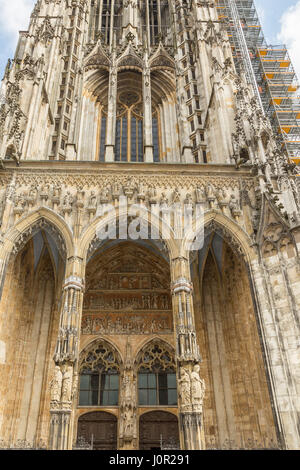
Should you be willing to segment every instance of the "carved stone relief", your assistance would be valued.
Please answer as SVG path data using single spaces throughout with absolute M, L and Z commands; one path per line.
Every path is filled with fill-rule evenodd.
M 140 334 L 169 333 L 173 332 L 172 307 L 168 267 L 164 261 L 145 250 L 138 248 L 133 249 L 132 245 L 125 243 L 108 251 L 91 263 L 91 267 L 87 272 L 86 283 L 87 289 L 84 297 L 82 327 L 82 334 L 88 335 L 103 334 Z

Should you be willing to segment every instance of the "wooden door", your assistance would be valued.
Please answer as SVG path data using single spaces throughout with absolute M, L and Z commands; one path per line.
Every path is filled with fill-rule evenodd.
M 83 415 L 79 418 L 78 425 L 77 439 L 83 438 L 86 442 L 91 443 L 93 440 L 93 450 L 117 450 L 117 418 L 112 414 L 105 412 L 92 412 Z
M 165 445 L 172 442 L 178 445 L 179 441 L 179 437 L 178 420 L 176 416 L 170 413 L 161 411 L 154 411 L 142 415 L 140 419 L 139 432 L 139 446 L 140 450 L 153 450 L 161 448 L 161 442 Z

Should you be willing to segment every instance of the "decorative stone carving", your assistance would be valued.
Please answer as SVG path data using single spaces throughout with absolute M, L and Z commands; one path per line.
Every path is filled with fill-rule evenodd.
M 62 390 L 62 377 L 63 377 L 61 369 L 59 366 L 55 366 L 55 368 L 52 379 L 50 385 L 51 402 L 60 402 Z
M 200 367 L 197 363 L 193 368 L 193 372 L 191 374 L 191 398 L 193 406 L 193 409 L 199 412 L 202 412 L 202 408 L 205 391 L 205 385 L 204 380 L 200 378 Z
M 191 380 L 190 376 L 188 372 L 185 368 L 181 368 L 180 373 L 180 377 L 178 381 L 178 387 L 179 395 L 181 399 L 181 402 L 183 407 L 190 406 L 191 402 Z
M 73 197 L 69 191 L 68 191 L 66 195 L 65 195 L 63 200 L 62 211 L 65 214 L 63 215 L 67 214 L 69 215 L 72 211 L 72 205 L 74 200 Z
M 120 314 L 96 314 L 94 315 L 84 314 L 82 321 L 82 329 L 81 331 L 83 335 L 96 335 L 100 334 L 119 335 L 148 335 L 156 333 L 157 334 L 167 334 L 173 331 L 172 317 L 171 313 L 167 315 L 162 312 L 157 314 L 153 314 L 149 313 L 142 315 L 124 313 Z
M 234 218 L 239 218 L 237 217 L 241 216 L 242 212 L 240 208 L 240 205 L 238 200 L 234 194 L 231 194 L 229 203 L 229 207 Z
M 67 403 L 71 402 L 72 396 L 72 388 L 73 370 L 73 366 L 69 365 L 65 365 L 63 369 L 62 383 L 61 400 L 63 403 Z

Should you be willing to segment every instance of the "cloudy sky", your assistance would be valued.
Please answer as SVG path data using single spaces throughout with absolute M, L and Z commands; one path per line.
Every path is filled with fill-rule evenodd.
M 287 44 L 291 55 L 300 80 L 300 0 L 255 0 L 266 38 L 269 44 Z M 13 56 L 16 45 L 19 30 L 27 30 L 29 18 L 35 0 L 0 0 L 0 76 L 2 77 L 5 66 L 8 58 Z

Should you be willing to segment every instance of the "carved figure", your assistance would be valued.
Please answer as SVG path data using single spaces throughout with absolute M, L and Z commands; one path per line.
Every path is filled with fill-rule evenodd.
M 200 367 L 199 365 L 195 365 L 191 374 L 191 383 L 192 401 L 194 405 L 198 406 L 202 406 L 205 390 L 205 385 L 204 381 L 200 378 Z
M 189 405 L 191 402 L 191 380 L 188 371 L 182 367 L 181 372 L 181 376 L 178 382 L 179 382 L 179 394 L 181 398 L 182 404 L 183 405 Z
M 61 370 L 59 366 L 56 366 L 53 375 L 53 377 L 50 383 L 50 389 L 51 401 L 55 401 L 59 402 L 61 397 L 62 385 L 62 374 Z
M 72 391 L 72 380 L 73 370 L 72 366 L 67 366 L 64 372 L 62 380 L 62 393 L 61 398 L 62 402 L 69 402 L 71 401 Z

